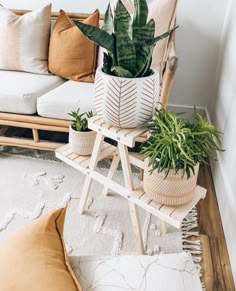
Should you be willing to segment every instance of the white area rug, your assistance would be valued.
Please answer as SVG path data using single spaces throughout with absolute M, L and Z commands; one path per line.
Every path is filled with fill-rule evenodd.
M 4 239 L 33 220 L 54 209 L 68 205 L 64 233 L 66 243 L 69 254 L 75 256 L 100 255 L 115 255 L 136 253 L 136 248 L 128 210 L 128 205 L 127 201 L 118 195 L 112 194 L 107 197 L 101 196 L 102 185 L 94 182 L 88 203 L 86 214 L 81 216 L 78 213 L 78 205 L 84 179 L 84 175 L 62 162 L 9 154 L 2 152 L 0 158 L 0 240 Z M 144 211 L 140 210 L 140 214 L 145 245 L 147 254 L 170 253 L 182 252 L 183 248 L 183 238 L 186 242 L 189 234 L 198 235 L 190 229 L 196 226 L 196 212 L 195 209 L 183 225 L 183 232 L 172 227 L 168 226 L 168 231 L 166 235 L 161 235 L 159 225 L 159 220 L 155 217 Z M 194 254 L 199 254 L 199 241 L 196 244 L 187 246 Z M 120 171 L 114 179 L 120 182 L 123 180 L 122 174 Z M 107 173 L 107 167 L 103 168 L 104 164 L 99 168 L 102 173 Z M 134 174 L 135 184 L 139 183 L 138 174 Z

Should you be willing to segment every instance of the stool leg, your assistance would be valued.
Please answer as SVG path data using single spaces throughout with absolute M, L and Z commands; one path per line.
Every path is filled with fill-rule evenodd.
M 131 202 L 129 202 L 129 207 L 130 215 L 132 223 L 135 236 L 136 240 L 136 243 L 139 254 L 144 254 L 144 246 L 143 242 L 141 226 L 140 223 L 137 211 L 137 208 L 135 204 Z
M 99 159 L 99 155 L 101 150 L 102 142 L 103 144 L 104 136 L 101 134 L 97 133 L 96 138 L 94 145 L 93 151 L 91 157 L 89 167 L 90 170 L 94 170 L 96 167 Z M 83 213 L 87 200 L 91 185 L 92 179 L 88 174 L 86 177 L 85 181 L 81 195 L 79 205 L 79 214 L 83 214 Z
M 167 229 L 166 224 L 163 220 L 160 220 L 160 229 L 162 234 L 163 234 L 167 233 Z
M 114 156 L 108 173 L 107 178 L 112 179 L 116 171 L 120 161 L 119 153 L 117 151 Z M 102 192 L 102 195 L 107 196 L 109 188 L 105 185 Z
M 132 191 L 134 187 L 133 182 L 133 178 L 130 165 L 128 151 L 127 146 L 124 145 L 120 143 L 118 143 L 118 147 L 123 171 L 126 188 Z M 144 254 L 144 248 L 142 234 L 141 228 L 137 211 L 135 203 L 129 202 L 130 215 L 133 226 L 134 232 L 136 238 L 136 242 L 138 251 L 140 254 Z

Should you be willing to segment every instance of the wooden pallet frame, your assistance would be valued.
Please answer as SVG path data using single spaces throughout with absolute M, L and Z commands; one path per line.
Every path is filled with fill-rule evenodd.
M 26 115 L 10 113 L 0 113 L 0 126 L 12 126 L 22 128 L 27 128 L 32 130 L 33 139 L 28 139 L 20 137 L 12 137 L 0 136 L 0 145 L 4 145 L 21 147 L 46 150 L 53 151 L 63 144 L 55 142 L 40 140 L 39 135 L 39 131 L 43 130 L 55 132 L 63 132 L 68 133 L 69 129 L 70 121 L 50 118 L 46 118 L 36 115 Z M 178 60 L 175 55 L 174 42 L 174 37 L 172 37 L 169 42 L 168 48 L 169 54 L 165 67 L 163 71 L 162 81 L 162 88 L 161 92 L 160 101 L 164 106 L 167 104 L 169 94 L 177 65 Z M 66 13 L 70 18 L 74 20 L 82 20 L 88 17 L 90 14 L 78 13 Z M 18 15 L 23 15 L 30 10 L 12 10 Z M 60 14 L 56 12 L 51 12 L 51 19 L 57 19 Z M 103 15 L 101 15 L 101 19 L 105 19 Z M 145 137 L 141 138 L 142 141 Z

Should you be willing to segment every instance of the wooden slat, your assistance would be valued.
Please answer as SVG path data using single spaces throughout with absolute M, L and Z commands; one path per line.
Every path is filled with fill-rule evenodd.
M 140 168 L 140 169 L 144 169 L 144 163 L 143 158 L 140 154 L 136 153 L 134 153 L 130 152 L 129 155 L 129 159 L 131 163 L 132 164 Z
M 143 127 L 141 128 L 137 128 L 135 129 L 131 132 L 127 134 L 127 138 L 130 138 L 135 139 L 144 133 L 147 132 L 147 128 Z
M 4 120 L 0 119 L 0 125 L 12 126 L 24 128 L 37 129 L 49 131 L 65 132 L 69 132 L 69 127 L 54 126 L 50 125 L 45 125 L 34 123 L 21 122 L 8 120 Z
M 67 156 L 69 159 L 73 160 L 77 158 L 78 158 L 79 155 L 73 152 L 71 153 Z
M 15 121 L 20 122 L 37 124 L 46 125 L 50 126 L 50 125 L 58 127 L 69 127 L 71 121 L 58 119 L 48 118 L 32 115 L 22 115 L 18 114 L 2 113 L 0 111 L 0 120 L 4 120 Z
M 56 152 L 60 153 L 64 153 L 62 152 L 66 150 L 69 148 L 69 144 L 66 144 L 56 149 Z
M 184 204 L 181 206 L 176 207 L 175 211 L 171 214 L 171 217 L 176 220 L 182 220 L 188 213 L 197 203 L 199 200 L 205 198 L 206 194 L 206 189 L 199 186 L 198 185 L 195 189 L 195 191 L 193 199 L 188 203 Z
M 68 17 L 74 20 L 83 20 L 89 17 L 92 14 L 84 13 L 78 13 L 68 12 L 66 13 Z M 31 10 L 25 10 L 11 9 L 12 11 L 18 15 L 23 15 L 29 12 L 31 12 Z M 59 17 L 60 13 L 56 12 L 51 12 L 51 17 L 57 19 Z M 104 16 L 102 13 L 100 16 L 101 21 L 103 18 L 104 20 Z
M 59 143 L 43 141 L 36 143 L 31 139 L 20 138 L 4 137 L 0 136 L 0 145 L 5 145 L 21 147 L 28 148 L 46 150 L 53 151 L 59 147 L 63 145 L 63 143 Z
M 169 216 L 175 211 L 176 207 L 177 206 L 171 206 L 163 205 L 160 207 L 160 211 L 166 215 Z

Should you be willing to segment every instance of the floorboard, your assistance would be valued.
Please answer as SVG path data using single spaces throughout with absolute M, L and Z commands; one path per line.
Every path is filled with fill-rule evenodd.
M 206 198 L 200 201 L 197 206 L 199 217 L 199 231 L 202 244 L 203 254 L 203 280 L 206 286 L 206 291 L 234 291 L 235 289 L 229 258 L 225 238 L 221 219 L 214 186 L 210 168 L 209 166 L 202 166 L 199 173 L 198 184 L 208 190 Z

